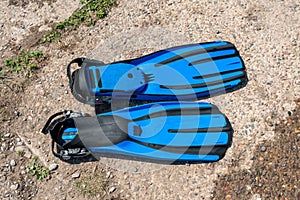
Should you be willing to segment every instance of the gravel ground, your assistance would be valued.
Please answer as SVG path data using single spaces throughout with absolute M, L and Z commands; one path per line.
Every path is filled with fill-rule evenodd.
M 280 122 L 280 124 L 276 124 L 274 140 L 265 141 L 257 146 L 251 160 L 253 160 L 253 166 L 249 169 L 237 169 L 237 166 L 230 166 L 230 173 L 219 177 L 215 182 L 216 184 L 214 199 L 221 199 L 225 197 L 227 199 L 250 199 L 254 197 L 257 199 L 259 198 L 266 199 L 300 199 L 300 181 L 300 172 L 299 168 L 300 164 L 299 150 L 300 136 L 300 98 L 297 101 L 297 108 L 291 112 L 291 116 L 286 120 Z
M 74 198 L 83 199 L 73 186 L 74 181 L 70 174 L 83 169 L 92 169 L 96 166 L 114 175 L 108 177 L 110 183 L 105 198 L 119 197 L 126 199 L 209 199 L 215 196 L 225 198 L 231 192 L 214 191 L 214 186 L 221 187 L 225 186 L 217 184 L 221 177 L 239 170 L 256 170 L 255 150 L 264 141 L 274 141 L 275 129 L 280 119 L 285 119 L 296 106 L 295 100 L 300 96 L 299 63 L 300 44 L 299 40 L 300 12 L 299 2 L 291 0 L 283 1 L 265 1 L 255 0 L 250 3 L 246 1 L 188 1 L 174 0 L 154 2 L 133 0 L 119 1 L 106 18 L 100 21 L 93 27 L 82 27 L 65 35 L 58 44 L 30 46 L 36 43 L 36 38 L 50 28 L 53 23 L 58 22 L 70 16 L 72 12 L 80 6 L 79 0 L 73 1 L 58 0 L 41 4 L 36 1 L 27 4 L 9 5 L 9 1 L 0 1 L 0 35 L 2 39 L 0 45 L 1 60 L 10 56 L 21 48 L 39 49 L 48 54 L 48 61 L 35 77 L 31 78 L 23 92 L 8 95 L 10 90 L 4 85 L 1 97 L 9 119 L 1 124 L 4 134 L 10 133 L 12 138 L 19 138 L 47 167 L 56 162 L 59 166 L 53 173 L 51 179 L 31 186 L 38 189 L 38 193 L 30 192 L 38 199 L 46 197 L 50 199 Z M 40 131 L 47 117 L 54 112 L 64 109 L 70 109 L 91 112 L 91 108 L 76 102 L 69 92 L 65 72 L 66 64 L 75 57 L 86 56 L 100 59 L 106 62 L 134 57 L 170 46 L 195 42 L 213 41 L 214 40 L 226 40 L 235 43 L 244 59 L 250 81 L 247 87 L 233 93 L 207 100 L 217 105 L 228 117 L 234 126 L 235 131 L 233 144 L 224 159 L 217 163 L 196 165 L 168 166 L 111 159 L 101 159 L 100 163 L 86 163 L 79 165 L 70 165 L 55 159 L 50 151 L 49 137 L 41 136 Z M 247 199 L 265 197 L 263 190 L 258 195 L 254 193 L 248 194 Z M 13 181 L 2 188 L 4 193 L 11 190 L 11 185 L 17 184 Z M 11 151 L 7 148 L 8 155 L 0 161 L 6 165 L 9 161 Z M 232 184 L 244 184 L 242 180 Z M 18 111 L 21 115 L 15 115 L 14 111 Z M 14 99 L 16 103 L 12 104 L 10 99 Z M 273 185 L 271 179 L 267 184 Z M 4 142 L 9 144 L 10 139 Z

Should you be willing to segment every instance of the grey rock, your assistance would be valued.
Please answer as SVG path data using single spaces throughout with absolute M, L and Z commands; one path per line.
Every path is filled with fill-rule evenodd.
M 106 174 L 106 178 L 110 178 L 111 174 L 111 172 L 109 170 Z
M 5 192 L 4 196 L 6 197 L 6 198 L 10 196 L 10 193 L 9 192 Z
M 109 193 L 113 193 L 116 189 L 115 187 L 112 187 L 109 189 Z
M 290 8 L 295 9 L 299 6 L 300 5 L 298 5 L 295 3 L 294 3 L 290 5 Z
M 9 170 L 9 168 L 7 167 L 5 167 L 1 170 L 4 172 L 8 172 Z
M 14 184 L 10 186 L 10 189 L 13 190 L 17 190 L 19 186 L 18 184 Z
M 58 168 L 58 164 L 54 163 L 52 164 L 48 167 L 50 171 L 56 170 Z
M 81 173 L 82 172 L 78 171 L 72 174 L 72 178 L 75 179 L 80 177 Z
M 25 189 L 25 185 L 24 184 L 20 184 L 20 186 L 18 188 L 19 191 L 23 191 Z
M 266 147 L 264 146 L 262 146 L 261 149 L 262 152 L 265 152 L 266 151 Z
M 134 192 L 138 192 L 140 188 L 139 186 L 135 186 L 134 188 Z
M 11 160 L 10 162 L 10 166 L 16 166 L 16 161 L 15 160 Z
M 23 145 L 23 142 L 21 140 L 19 143 L 18 141 L 16 145 L 19 146 Z
M 18 111 L 14 111 L 14 113 L 18 118 L 20 116 L 20 112 Z

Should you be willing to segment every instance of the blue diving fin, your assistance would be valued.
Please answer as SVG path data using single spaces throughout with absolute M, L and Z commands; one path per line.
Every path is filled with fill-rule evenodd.
M 223 41 L 216 41 L 207 43 L 193 44 L 175 47 L 152 53 L 139 58 L 106 64 L 100 61 L 83 58 L 74 59 L 68 66 L 67 74 L 69 78 L 69 83 L 72 93 L 78 101 L 89 104 L 96 105 L 108 99 L 139 101 L 144 101 L 148 102 L 155 101 L 163 101 L 192 100 L 203 99 L 212 96 L 233 91 L 245 86 L 248 80 L 243 61 L 238 52 L 235 46 L 231 43 Z M 71 74 L 71 65 L 76 64 L 81 67 L 75 70 Z
M 233 131 L 231 125 L 225 115 L 221 113 L 217 107 L 209 103 L 197 102 L 160 102 L 141 105 L 101 114 L 91 117 L 69 111 L 60 112 L 50 117 L 42 132 L 51 135 L 53 142 L 53 154 L 66 161 L 77 158 L 92 157 L 98 159 L 102 156 L 107 157 L 112 157 L 161 163 L 184 163 L 213 162 L 217 161 L 223 158 L 227 150 L 231 146 Z M 56 119 L 59 115 L 64 116 Z

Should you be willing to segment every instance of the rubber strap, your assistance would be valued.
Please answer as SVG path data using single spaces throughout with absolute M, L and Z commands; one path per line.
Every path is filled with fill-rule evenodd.
M 72 113 L 74 112 L 70 110 L 63 110 L 65 111 L 61 111 L 56 113 L 49 117 L 44 126 L 41 132 L 44 134 L 50 133 L 48 132 L 51 131 L 50 126 L 51 128 L 50 124 L 53 125 L 54 123 L 52 123 L 53 119 L 55 119 L 57 117 L 62 115 L 67 116 L 71 114 Z M 56 125 L 57 123 L 57 122 L 55 123 Z
M 77 141 L 72 142 L 65 145 L 61 145 L 57 142 L 62 139 L 61 138 L 60 139 L 61 135 L 59 132 L 61 126 L 62 127 L 65 121 L 70 118 L 75 118 L 79 116 L 83 116 L 83 114 L 79 113 L 74 113 L 74 112 L 70 110 L 66 110 L 64 111 L 58 112 L 49 117 L 43 129 L 42 128 L 42 133 L 46 134 L 48 133 L 50 134 L 52 139 L 51 146 L 51 150 L 54 156 L 66 161 L 66 160 L 78 158 L 84 158 L 91 155 L 91 154 L 86 148 L 82 147 L 72 147 L 72 143 L 78 144 L 78 143 L 80 139 L 78 138 L 77 137 Z M 53 120 L 59 116 L 65 116 L 59 118 L 55 120 Z M 55 148 L 55 143 L 56 145 L 56 151 Z
M 69 85 L 71 92 L 75 99 L 82 103 L 87 104 L 100 108 L 102 108 L 98 110 L 103 110 L 103 112 L 105 112 L 110 111 L 109 107 L 109 103 L 108 103 L 104 101 L 100 100 L 96 102 L 96 99 L 87 100 L 81 95 L 77 92 L 77 88 L 83 91 L 88 91 L 87 85 L 84 83 L 85 79 L 84 71 L 80 70 L 76 70 L 72 73 L 71 69 L 71 65 L 75 63 L 77 63 L 79 67 L 94 66 L 92 65 L 98 66 L 103 65 L 105 64 L 101 61 L 90 59 L 85 58 L 81 57 L 83 58 L 77 58 L 73 60 L 68 64 L 67 69 L 67 74 L 69 81 Z M 85 88 L 80 88 L 79 85 L 82 86 L 80 87 L 85 86 Z M 101 97 L 98 98 L 101 99 Z
M 71 89 L 72 87 L 74 82 L 71 71 L 71 65 L 75 63 L 77 63 L 80 68 L 83 62 L 84 62 L 85 58 L 77 58 L 73 60 L 68 64 L 67 69 L 67 76 L 69 80 L 69 85 Z

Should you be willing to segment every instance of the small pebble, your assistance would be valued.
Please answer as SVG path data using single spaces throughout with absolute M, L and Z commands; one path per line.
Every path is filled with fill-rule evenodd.
M 16 166 L 16 164 L 15 160 L 11 160 L 10 163 L 11 166 Z
M 56 170 L 58 168 L 58 164 L 54 163 L 50 165 L 49 168 L 50 171 Z
M 109 189 L 109 193 L 113 193 L 116 189 L 115 187 L 112 187 Z
M 23 142 L 21 140 L 19 143 L 18 141 L 16 145 L 18 146 L 22 146 L 23 144 Z
M 4 195 L 5 197 L 9 197 L 10 195 L 9 191 L 8 193 L 7 191 Z
M 18 118 L 20 116 L 20 112 L 18 111 L 14 111 L 14 113 Z
M 290 8 L 295 9 L 299 6 L 295 3 L 294 3 L 290 5 Z
M 18 184 L 14 184 L 10 186 L 10 189 L 13 190 L 17 190 L 19 186 Z
M 64 93 L 67 94 L 68 94 L 68 90 L 65 90 Z
M 134 192 L 138 192 L 140 188 L 139 186 L 135 186 L 134 188 Z
M 109 170 L 106 174 L 106 178 L 110 178 L 111 174 L 111 172 Z
M 72 178 L 75 179 L 80 177 L 81 173 L 82 172 L 78 171 L 72 174 Z
M 23 184 L 21 184 L 18 188 L 19 191 L 23 191 L 25 189 L 25 185 Z
M 246 190 L 250 191 L 252 189 L 250 185 L 246 185 Z
M 266 151 L 266 147 L 264 146 L 262 146 L 261 149 L 262 152 L 265 152 Z

